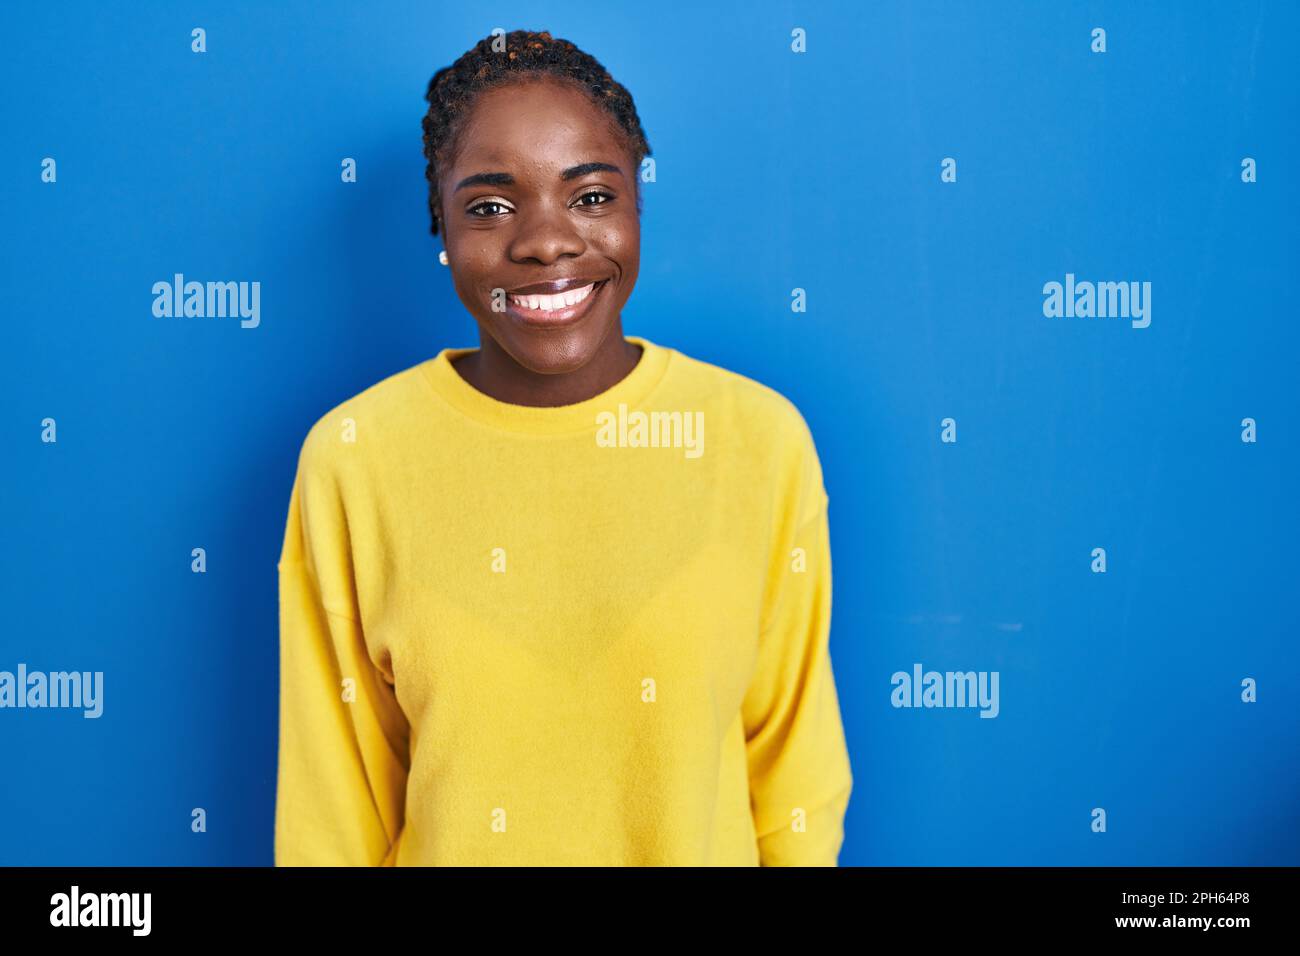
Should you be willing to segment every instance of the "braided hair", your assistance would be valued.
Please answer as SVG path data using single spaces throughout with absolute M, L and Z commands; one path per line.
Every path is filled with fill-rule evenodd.
M 431 78 L 424 98 L 430 103 L 423 121 L 423 140 L 432 235 L 439 235 L 439 167 L 448 163 L 455 152 L 457 140 L 477 96 L 488 89 L 528 79 L 541 78 L 552 79 L 575 86 L 612 117 L 616 133 L 621 136 L 638 166 L 651 151 L 630 93 L 612 77 L 597 60 L 568 41 L 552 37 L 550 33 L 518 30 L 484 37 L 450 66 L 438 70 Z M 641 208 L 640 179 L 634 175 L 638 213 Z M 504 39 L 504 50 L 494 50 L 494 43 L 499 47 Z

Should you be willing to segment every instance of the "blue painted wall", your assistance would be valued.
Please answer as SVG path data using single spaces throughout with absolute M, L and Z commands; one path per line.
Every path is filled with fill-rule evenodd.
M 1300 864 L 1296 334 L 1293 295 L 1297 250 L 1295 4 L 1245 0 L 1235 3 L 769 3 L 613 5 L 522 3 L 45 4 L 0 12 L 0 147 L 3 513 L 1 668 L 104 671 L 105 714 L 0 710 L 0 864 L 270 864 L 274 801 L 278 667 L 275 570 L 298 446 L 312 421 L 335 403 L 445 347 L 478 344 L 428 230 L 420 124 L 426 80 L 494 27 L 547 29 L 595 54 L 634 95 L 658 168 L 645 188 L 641 276 L 624 315 L 626 330 L 761 380 L 790 396 L 814 429 L 830 494 L 835 583 L 832 650 L 856 779 L 841 864 Z M 261 323 L 153 318 L 151 286 L 174 275 L 261 282 Z M 999 672 L 999 712 L 891 706 L 891 674 L 924 669 Z M 1075 280 L 1150 282 L 1150 321 L 1044 316 L 1044 283 Z M 189 808 L 207 808 L 208 833 L 190 833 Z M 343 156 L 357 158 L 359 182 L 339 182 Z M 193 546 L 207 548 L 207 574 L 190 573 Z M 190 52 L 194 26 L 207 29 L 207 53 Z M 41 182 L 43 158 L 57 159 L 58 183 Z M 57 419 L 57 444 L 39 440 L 45 417 Z M 791 52 L 793 28 L 807 30 L 807 53 Z M 793 288 L 807 290 L 807 312 L 790 310 Z M 1093 808 L 1106 810 L 1106 833 L 1092 832 Z

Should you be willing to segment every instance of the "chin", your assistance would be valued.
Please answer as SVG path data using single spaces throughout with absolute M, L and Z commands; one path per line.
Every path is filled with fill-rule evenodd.
M 493 337 L 516 362 L 533 372 L 546 375 L 571 373 L 587 365 L 597 353 L 610 331 L 609 325 L 589 325 L 581 322 L 569 328 L 543 329 L 525 328 L 511 322 L 510 327 L 493 329 Z

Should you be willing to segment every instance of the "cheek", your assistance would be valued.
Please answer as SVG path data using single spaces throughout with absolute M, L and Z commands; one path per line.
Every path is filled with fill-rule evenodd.
M 618 264 L 625 273 L 635 269 L 638 261 L 640 241 L 639 224 L 635 222 L 609 223 L 603 227 L 592 237 L 591 241 L 602 255 Z
M 495 280 L 500 274 L 499 264 L 501 252 L 478 245 L 462 245 L 448 251 L 455 265 L 456 287 L 463 292 L 479 294 L 490 290 Z

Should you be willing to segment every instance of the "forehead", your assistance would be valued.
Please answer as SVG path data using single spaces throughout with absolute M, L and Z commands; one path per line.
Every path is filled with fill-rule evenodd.
M 566 167 L 579 162 L 606 158 L 598 155 L 622 148 L 613 117 L 599 108 L 581 90 L 560 82 L 541 78 L 512 83 L 486 91 L 477 97 L 458 144 L 455 167 L 496 163 L 525 162 L 532 165 Z

